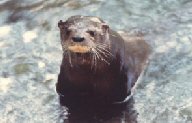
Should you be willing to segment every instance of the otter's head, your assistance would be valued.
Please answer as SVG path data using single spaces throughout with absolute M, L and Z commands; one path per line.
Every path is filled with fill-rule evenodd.
M 58 26 L 60 30 L 60 34 L 62 47 L 64 51 L 69 51 L 75 53 L 83 53 L 94 52 L 99 45 L 105 46 L 108 45 L 108 37 L 109 39 L 108 33 L 109 27 L 100 19 L 96 17 L 84 16 L 73 16 L 64 22 L 61 19 L 58 23 Z
M 109 56 L 111 56 L 110 48 L 109 33 L 109 26 L 102 20 L 100 18 L 88 16 L 72 16 L 64 22 L 61 19 L 58 23 L 58 26 L 60 30 L 61 44 L 64 52 L 64 56 L 66 56 L 70 63 L 72 67 L 73 65 L 71 64 L 77 64 L 75 65 L 82 64 L 93 64 L 90 66 L 95 66 L 99 62 L 103 62 L 109 64 Z M 86 56 L 88 55 L 89 57 Z

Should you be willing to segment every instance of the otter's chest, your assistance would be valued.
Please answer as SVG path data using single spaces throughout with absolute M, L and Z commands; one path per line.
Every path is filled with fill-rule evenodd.
M 80 69 L 74 70 L 74 69 L 70 71 L 66 72 L 68 81 L 69 81 L 75 84 L 75 83 L 78 84 L 82 83 L 83 85 L 83 83 L 87 84 L 91 84 L 95 85 L 93 84 L 104 83 L 102 84 L 109 82 L 115 81 L 118 76 L 119 76 L 119 72 L 117 71 L 113 71 L 113 70 L 109 68 L 105 68 L 105 69 L 98 71 L 92 70 Z

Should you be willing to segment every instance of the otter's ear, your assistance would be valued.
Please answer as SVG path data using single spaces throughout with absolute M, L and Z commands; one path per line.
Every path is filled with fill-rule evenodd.
M 58 23 L 58 27 L 61 29 L 63 29 L 65 26 L 65 21 L 64 23 L 61 19 Z
M 102 24 L 102 29 L 104 32 L 108 32 L 109 30 L 109 26 L 106 24 Z

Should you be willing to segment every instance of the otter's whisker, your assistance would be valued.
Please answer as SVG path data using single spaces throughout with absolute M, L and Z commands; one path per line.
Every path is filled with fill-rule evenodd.
M 71 53 L 69 52 L 67 52 L 68 54 L 70 66 L 73 67 L 72 61 L 71 58 Z
M 98 48 L 96 49 L 106 57 L 106 53 L 101 50 L 101 49 Z
M 110 53 L 112 53 L 108 50 L 110 49 L 108 45 L 98 45 L 98 47 Z
M 114 56 L 108 51 L 98 47 L 97 50 L 101 53 L 102 53 L 104 57 L 109 58 L 107 57 Z
M 96 51 L 98 50 L 95 50 L 96 62 L 96 66 L 97 64 L 97 58 L 98 60 L 101 59 L 100 54 Z
M 109 65 L 111 64 L 102 56 L 101 53 L 104 54 L 97 48 L 96 52 L 97 52 L 98 57 L 101 61 L 103 61 Z M 104 55 L 106 57 L 106 56 Z M 97 51 L 98 51 L 98 52 Z
M 91 65 L 91 69 L 95 68 L 94 67 L 95 61 L 94 62 L 95 58 L 95 54 L 93 50 L 92 51 L 92 56 Z
M 68 55 L 67 51 L 68 53 L 67 49 L 64 48 L 63 51 L 63 58 L 69 57 L 68 56 Z M 61 62 L 65 63 L 65 59 Z
M 102 44 L 98 43 L 97 46 L 98 47 L 106 50 L 107 52 L 109 48 L 109 45 L 105 44 Z
M 96 53 L 94 51 L 93 58 L 93 67 L 95 68 L 95 72 L 96 70 L 97 66 L 96 68 L 97 62 Z
M 98 43 L 95 45 L 100 46 L 105 48 L 110 47 L 106 44 Z
M 100 59 L 109 65 L 111 64 L 106 60 L 106 59 L 101 56 L 101 54 L 98 55 L 100 55 Z
M 67 45 L 63 44 L 61 44 L 63 50 L 67 49 Z
M 98 58 L 99 59 L 100 58 L 97 51 L 94 49 L 95 56 L 95 60 L 98 60 L 96 59 Z M 96 62 L 97 65 L 97 61 Z

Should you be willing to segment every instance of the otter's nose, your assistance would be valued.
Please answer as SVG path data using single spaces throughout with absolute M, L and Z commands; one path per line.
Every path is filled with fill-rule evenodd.
M 72 37 L 72 40 L 75 42 L 80 42 L 84 41 L 84 37 Z

